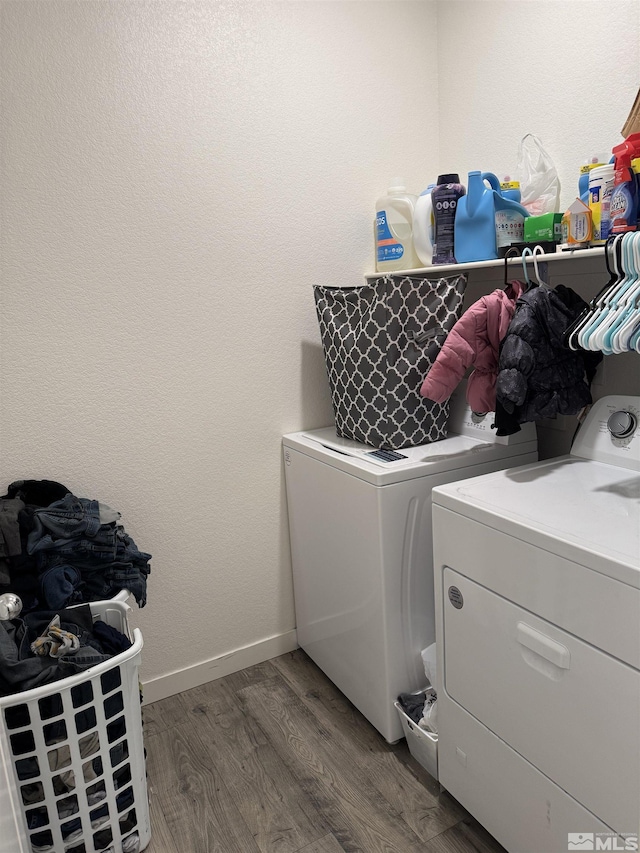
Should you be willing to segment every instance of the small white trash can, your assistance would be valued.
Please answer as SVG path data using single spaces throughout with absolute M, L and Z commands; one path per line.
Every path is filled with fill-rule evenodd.
M 422 728 L 405 713 L 400 703 L 396 701 L 395 706 L 399 715 L 410 753 L 418 762 L 434 779 L 438 780 L 438 734 Z

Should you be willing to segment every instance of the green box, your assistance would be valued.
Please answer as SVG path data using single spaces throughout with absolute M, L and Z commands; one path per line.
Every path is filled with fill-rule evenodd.
M 562 213 L 550 213 L 537 216 L 531 216 L 524 219 L 524 243 L 533 243 L 543 241 L 548 241 L 561 242 L 562 237 L 561 232 Z

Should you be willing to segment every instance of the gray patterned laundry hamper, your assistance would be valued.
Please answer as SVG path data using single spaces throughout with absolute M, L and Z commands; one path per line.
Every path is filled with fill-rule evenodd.
M 449 405 L 426 400 L 418 394 L 422 382 L 437 356 L 448 333 L 460 316 L 467 279 L 466 275 L 430 279 L 397 273 L 383 275 L 362 286 L 351 288 L 340 288 L 316 285 L 314 293 L 338 435 L 379 448 L 397 449 L 434 442 L 446 437 Z

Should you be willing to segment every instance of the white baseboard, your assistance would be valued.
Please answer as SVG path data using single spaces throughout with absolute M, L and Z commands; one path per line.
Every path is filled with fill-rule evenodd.
M 294 650 L 298 647 L 296 631 L 292 631 L 269 638 L 198 664 L 143 682 L 143 703 L 149 704 L 211 681 Z

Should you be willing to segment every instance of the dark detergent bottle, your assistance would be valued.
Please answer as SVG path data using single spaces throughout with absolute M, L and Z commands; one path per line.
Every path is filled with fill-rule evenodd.
M 456 212 L 458 200 L 466 193 L 465 187 L 459 181 L 459 175 L 455 173 L 439 175 L 432 193 L 432 202 L 434 221 L 434 241 L 433 264 L 450 264 L 457 263 L 454 254 L 454 229 Z

